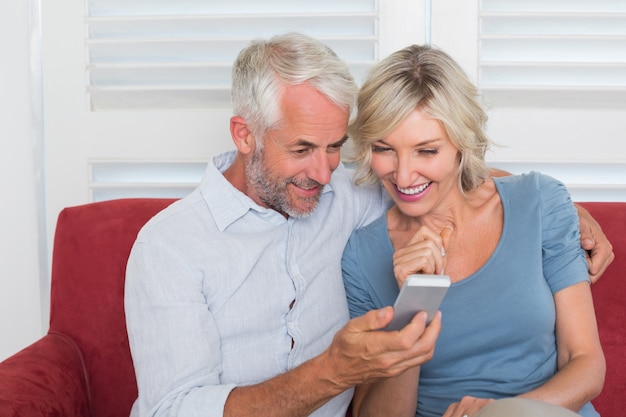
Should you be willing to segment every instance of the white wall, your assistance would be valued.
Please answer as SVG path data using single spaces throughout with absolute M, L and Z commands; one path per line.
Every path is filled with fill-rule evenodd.
M 38 225 L 36 203 L 38 188 L 34 167 L 34 163 L 38 150 L 40 126 L 37 120 L 37 92 L 32 89 L 31 63 L 36 68 L 40 57 L 31 62 L 31 45 L 31 1 L 0 1 L 0 188 L 2 195 L 0 212 L 0 361 L 39 338 L 43 332 L 40 296 L 40 279 Z

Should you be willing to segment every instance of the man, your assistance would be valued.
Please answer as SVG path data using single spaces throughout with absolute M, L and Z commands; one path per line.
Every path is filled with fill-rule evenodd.
M 387 206 L 381 188 L 355 187 L 340 160 L 340 149 L 346 140 L 346 130 L 357 88 L 345 64 L 329 49 L 313 39 L 290 33 L 267 41 L 256 41 L 240 53 L 233 68 L 233 107 L 230 130 L 237 151 L 215 157 L 197 190 L 160 213 L 141 230 L 128 262 L 126 293 L 126 311 L 130 343 L 140 393 L 131 416 L 344 416 L 355 384 L 396 375 L 431 358 L 441 323 L 438 314 L 427 328 L 423 312 L 399 332 L 376 331 L 390 322 L 393 312 L 389 307 L 349 321 L 341 273 L 340 258 L 350 233 L 381 215 Z M 611 248 L 596 224 L 590 223 L 601 242 L 594 247 L 593 263 L 610 263 Z

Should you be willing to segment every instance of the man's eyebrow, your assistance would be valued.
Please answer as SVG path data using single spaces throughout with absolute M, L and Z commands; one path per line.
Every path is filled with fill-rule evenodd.
M 294 146 L 313 147 L 319 147 L 319 145 L 303 139 L 299 139 L 294 145 Z M 341 146 L 345 144 L 349 138 L 349 137 L 350 136 L 346 135 L 339 140 L 329 145 L 331 147 Z
M 337 146 L 341 147 L 343 145 L 348 141 L 349 137 L 350 136 L 346 135 L 339 140 L 332 144 L 331 146 Z

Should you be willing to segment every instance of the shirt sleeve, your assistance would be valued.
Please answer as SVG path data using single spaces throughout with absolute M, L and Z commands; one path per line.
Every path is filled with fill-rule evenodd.
M 353 208 L 355 211 L 353 230 L 359 229 L 369 224 L 378 218 L 389 208 L 393 205 L 393 201 L 386 191 L 378 182 L 374 184 L 364 184 L 356 185 L 353 181 L 353 176 L 354 172 L 352 168 L 347 168 L 341 164 L 338 169 L 342 171 L 347 181 L 349 189 L 344 195 L 349 199 L 348 206 Z
M 557 292 L 567 287 L 583 281 L 589 281 L 586 260 L 580 242 L 580 225 L 576 209 L 565 186 L 560 182 L 546 175 L 538 175 L 538 182 L 541 204 L 543 267 L 545 278 L 553 293 Z
M 348 304 L 351 318 L 359 317 L 369 311 L 378 308 L 371 297 L 371 290 L 365 277 L 365 274 L 361 267 L 363 263 L 359 261 L 359 243 L 358 232 L 355 232 L 349 240 L 344 251 L 342 259 L 342 271 Z
M 148 242 L 138 242 L 134 245 L 127 267 L 125 294 L 125 308 L 129 339 L 137 380 L 139 395 L 132 412 L 132 417 L 149 417 L 166 416 L 171 417 L 222 416 L 225 402 L 234 385 L 220 383 L 221 362 L 220 339 L 215 322 L 203 296 L 201 276 L 185 267 L 184 256 L 164 241 L 153 239 Z

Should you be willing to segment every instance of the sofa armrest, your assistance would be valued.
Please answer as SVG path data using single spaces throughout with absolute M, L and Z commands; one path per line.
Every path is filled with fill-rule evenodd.
M 56 333 L 49 333 L 31 345 L 0 363 L 0 416 L 40 417 L 45 416 L 89 417 L 89 395 L 88 384 L 81 352 L 73 341 L 67 336 Z

